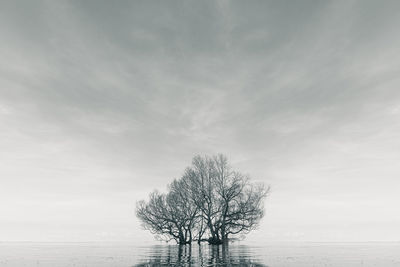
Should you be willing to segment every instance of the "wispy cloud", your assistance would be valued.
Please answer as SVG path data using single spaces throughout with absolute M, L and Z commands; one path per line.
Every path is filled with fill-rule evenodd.
M 399 4 L 395 1 L 382 4 L 375 1 L 289 2 L 192 1 L 111 3 L 106 1 L 66 1 L 10 2 L 0 5 L 0 33 L 4 41 L 0 45 L 0 211 L 8 220 L 0 230 L 1 236 L 9 240 L 28 239 L 98 239 L 101 232 L 113 233 L 111 238 L 128 238 L 118 229 L 137 231 L 133 210 L 135 201 L 154 188 L 163 188 L 173 178 L 179 176 L 194 154 L 225 152 L 238 168 L 273 186 L 264 226 L 259 230 L 276 239 L 324 240 L 339 237 L 391 240 L 400 239 L 400 233 L 394 224 L 400 220 L 397 206 L 400 168 L 397 163 L 399 156 L 400 62 L 398 58 L 400 38 L 396 31 L 400 25 Z M 354 226 L 363 223 L 362 232 L 352 235 Z M 104 218 L 103 207 L 114 216 Z M 43 228 L 50 229 L 43 236 L 36 233 Z M 67 212 L 82 222 L 65 218 Z M 348 218 L 356 212 L 359 219 Z M 57 230 L 58 224 L 63 224 L 63 230 Z M 382 226 L 390 230 L 381 233 Z M 302 233 L 294 236 L 286 233 Z

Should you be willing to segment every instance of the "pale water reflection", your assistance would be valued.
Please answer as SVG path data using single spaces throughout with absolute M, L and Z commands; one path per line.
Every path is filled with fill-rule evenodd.
M 143 258 L 141 259 L 139 264 L 135 265 L 136 267 L 143 266 L 244 266 L 242 267 L 251 266 L 267 266 L 261 263 L 261 260 L 254 251 L 245 246 L 236 246 L 222 245 L 218 246 L 214 245 L 182 245 L 180 246 L 155 246 L 144 252 Z
M 313 266 L 336 267 L 400 267 L 400 243 L 396 242 L 392 243 L 270 243 L 266 244 L 234 243 L 227 246 L 212 246 L 205 244 L 201 246 L 196 245 L 188 246 L 168 245 L 163 243 L 157 244 L 99 243 L 62 243 L 0 242 L 0 267 L 29 267 L 33 266 L 46 267 L 120 267 L 163 266 L 257 266 L 280 267 L 308 267 Z

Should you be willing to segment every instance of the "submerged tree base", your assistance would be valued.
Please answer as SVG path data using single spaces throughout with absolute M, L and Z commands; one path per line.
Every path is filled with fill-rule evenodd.
M 197 240 L 196 243 L 201 244 L 202 242 L 206 242 L 211 245 L 219 245 L 226 244 L 230 241 L 227 240 L 223 241 L 225 240 L 218 239 L 208 238 L 210 239 L 205 239 Z M 183 242 L 178 242 L 178 245 L 190 245 L 193 243 L 190 241 L 185 241 L 187 242 L 181 241 Z
M 224 241 L 220 239 L 214 238 L 209 238 L 208 241 L 209 244 L 214 245 L 220 245 L 228 242 L 226 241 Z
M 190 241 L 181 241 L 183 242 L 178 242 L 179 245 L 190 245 L 193 243 Z

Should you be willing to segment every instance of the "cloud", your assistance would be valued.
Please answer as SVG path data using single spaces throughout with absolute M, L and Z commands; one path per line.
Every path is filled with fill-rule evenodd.
M 398 2 L 388 2 L 384 5 L 371 1 L 289 2 L 192 1 L 112 3 L 105 1 L 27 2 L 1 3 L 0 34 L 8 41 L 0 43 L 0 130 L 2 197 L 4 203 L 16 199 L 28 203 L 43 195 L 36 203 L 53 211 L 46 203 L 53 200 L 62 213 L 66 199 L 73 196 L 74 213 L 82 214 L 84 223 L 95 224 L 89 216 L 84 216 L 86 208 L 92 207 L 94 216 L 101 216 L 101 210 L 94 203 L 102 202 L 107 195 L 110 208 L 125 207 L 115 216 L 123 220 L 136 201 L 154 188 L 163 189 L 168 182 L 181 174 L 193 155 L 222 152 L 228 154 L 235 166 L 272 185 L 270 224 L 276 227 L 285 217 L 280 210 L 300 216 L 292 205 L 290 198 L 304 200 L 304 222 L 319 224 L 322 230 L 326 225 L 312 210 L 322 208 L 311 203 L 329 198 L 328 213 L 344 202 L 334 200 L 339 196 L 358 195 L 361 201 L 345 199 L 355 205 L 342 206 L 345 211 L 335 213 L 338 221 L 347 222 L 347 212 L 362 208 L 362 200 L 389 195 L 388 209 L 394 209 L 395 193 L 391 189 L 397 186 L 400 126 L 398 120 L 400 102 L 397 54 L 400 40 L 396 31 L 400 23 L 396 13 Z M 281 232 L 306 233 L 300 237 L 322 239 L 326 234 L 312 234 L 294 222 Z M 23 210 L 26 204 L 21 203 L 15 206 L 2 206 L 3 211 L 13 219 L 13 210 Z M 97 233 L 114 231 L 99 223 Z M 395 219 L 388 213 L 378 215 L 388 222 Z M 45 215 L 46 208 L 41 208 L 42 221 L 52 220 Z M 67 236 L 77 230 L 72 227 L 62 236 Z M 14 215 L 16 220 L 23 221 L 29 219 Z M 365 222 L 374 216 L 365 214 Z

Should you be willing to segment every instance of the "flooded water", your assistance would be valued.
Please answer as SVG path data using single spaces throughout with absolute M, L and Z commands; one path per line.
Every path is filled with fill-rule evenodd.
M 29 266 L 58 267 L 76 266 L 97 267 L 170 266 L 268 266 L 273 267 L 294 266 L 298 267 L 323 266 L 353 267 L 360 266 L 378 266 L 385 267 L 400 266 L 400 243 L 309 243 L 249 245 L 238 243 L 226 246 L 196 245 L 189 246 L 167 245 L 163 244 L 155 245 L 138 245 L 110 243 L 0 243 L 0 266 L 15 267 Z

